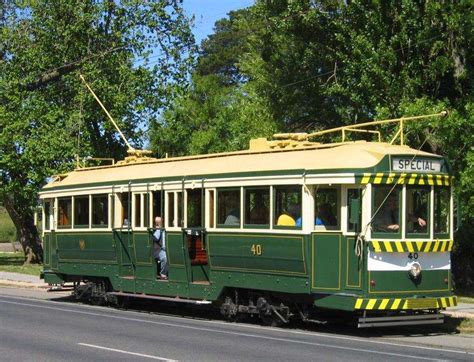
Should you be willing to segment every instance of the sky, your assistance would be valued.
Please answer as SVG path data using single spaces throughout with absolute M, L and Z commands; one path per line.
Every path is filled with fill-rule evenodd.
M 203 39 L 213 32 L 213 29 L 215 21 L 224 17 L 229 11 L 247 7 L 253 4 L 254 0 L 183 0 L 183 6 L 188 15 L 195 15 L 195 25 L 193 29 L 197 44 L 200 44 Z

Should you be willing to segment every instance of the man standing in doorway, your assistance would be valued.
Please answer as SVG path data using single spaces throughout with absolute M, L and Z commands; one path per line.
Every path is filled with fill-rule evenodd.
M 164 230 L 162 230 L 162 218 L 159 216 L 155 216 L 155 230 L 153 234 L 153 241 L 154 245 L 153 254 L 156 262 L 160 264 L 160 279 L 167 280 L 168 278 L 167 273 L 168 275 L 167 258 L 166 254 L 165 235 Z

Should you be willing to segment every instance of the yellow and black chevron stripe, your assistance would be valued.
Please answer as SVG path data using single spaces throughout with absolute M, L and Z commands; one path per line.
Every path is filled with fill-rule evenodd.
M 452 182 L 452 177 L 447 175 L 420 174 L 414 173 L 364 173 L 363 176 L 359 177 L 360 183 L 362 185 L 371 183 L 374 184 L 395 184 L 422 185 L 426 185 L 449 186 Z
M 354 307 L 355 310 L 404 310 L 427 309 L 437 309 L 451 307 L 457 305 L 457 297 L 453 296 L 452 297 L 430 298 L 404 298 L 368 299 L 360 298 L 356 299 Z
M 453 245 L 453 240 L 444 240 L 422 241 L 391 241 L 371 240 L 369 243 L 369 248 L 375 252 L 443 252 L 452 251 Z

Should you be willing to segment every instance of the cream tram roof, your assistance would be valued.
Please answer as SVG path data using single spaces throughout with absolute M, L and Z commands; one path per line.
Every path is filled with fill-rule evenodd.
M 238 173 L 301 170 L 327 170 L 368 168 L 376 166 L 385 155 L 407 155 L 426 156 L 439 158 L 440 156 L 416 150 L 407 146 L 393 145 L 387 143 L 359 141 L 334 144 L 317 144 L 298 146 L 291 149 L 278 149 L 265 147 L 265 139 L 258 140 L 246 151 L 160 159 L 147 159 L 132 163 L 119 163 L 113 166 L 94 167 L 77 169 L 64 176 L 55 179 L 44 187 L 45 191 L 51 188 L 113 182 L 122 183 L 131 180 L 178 177 L 198 175 L 223 175 L 229 173 Z

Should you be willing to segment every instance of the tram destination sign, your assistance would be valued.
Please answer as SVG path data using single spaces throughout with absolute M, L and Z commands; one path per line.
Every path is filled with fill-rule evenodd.
M 413 159 L 411 156 L 406 158 L 392 158 L 392 170 L 402 172 L 402 171 L 407 172 L 429 173 L 432 172 L 440 172 L 442 165 L 442 160 L 430 159 Z

